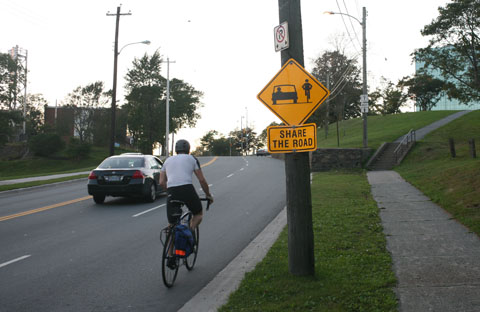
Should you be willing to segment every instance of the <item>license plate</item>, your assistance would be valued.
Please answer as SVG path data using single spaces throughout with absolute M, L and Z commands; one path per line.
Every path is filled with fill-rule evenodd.
M 122 176 L 107 176 L 105 177 L 107 181 L 116 182 L 120 181 L 122 180 Z

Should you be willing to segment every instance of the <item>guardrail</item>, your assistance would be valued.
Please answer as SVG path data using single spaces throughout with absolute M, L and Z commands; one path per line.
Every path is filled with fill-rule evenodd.
M 395 160 L 396 165 L 398 165 L 405 156 L 410 149 L 412 145 L 414 145 L 416 141 L 416 133 L 414 129 L 411 129 L 404 137 L 397 147 L 394 152 Z

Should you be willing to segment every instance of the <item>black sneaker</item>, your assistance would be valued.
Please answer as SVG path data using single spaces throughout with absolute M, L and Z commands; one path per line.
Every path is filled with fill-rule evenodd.
M 169 257 L 167 261 L 167 267 L 173 270 L 176 268 L 176 261 L 175 257 Z

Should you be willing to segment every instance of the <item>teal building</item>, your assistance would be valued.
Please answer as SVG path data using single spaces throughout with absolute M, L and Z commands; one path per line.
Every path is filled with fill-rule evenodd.
M 461 103 L 455 99 L 449 99 L 447 95 L 443 94 L 440 99 L 437 103 L 431 110 L 475 110 L 480 109 L 480 102 L 472 102 L 468 105 Z M 432 70 L 428 72 L 432 76 L 438 79 L 444 80 L 444 77 L 436 70 L 432 71 Z M 425 66 L 423 62 L 415 62 L 415 67 L 416 73 Z M 420 107 L 415 104 L 415 111 L 420 111 Z

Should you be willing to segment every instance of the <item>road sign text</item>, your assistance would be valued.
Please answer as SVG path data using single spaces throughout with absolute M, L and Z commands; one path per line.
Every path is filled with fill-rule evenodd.
M 317 146 L 316 137 L 316 124 L 306 124 L 304 125 L 295 127 L 291 126 L 272 126 L 267 128 L 268 144 L 268 150 L 272 153 L 279 153 L 300 152 L 316 150 Z

